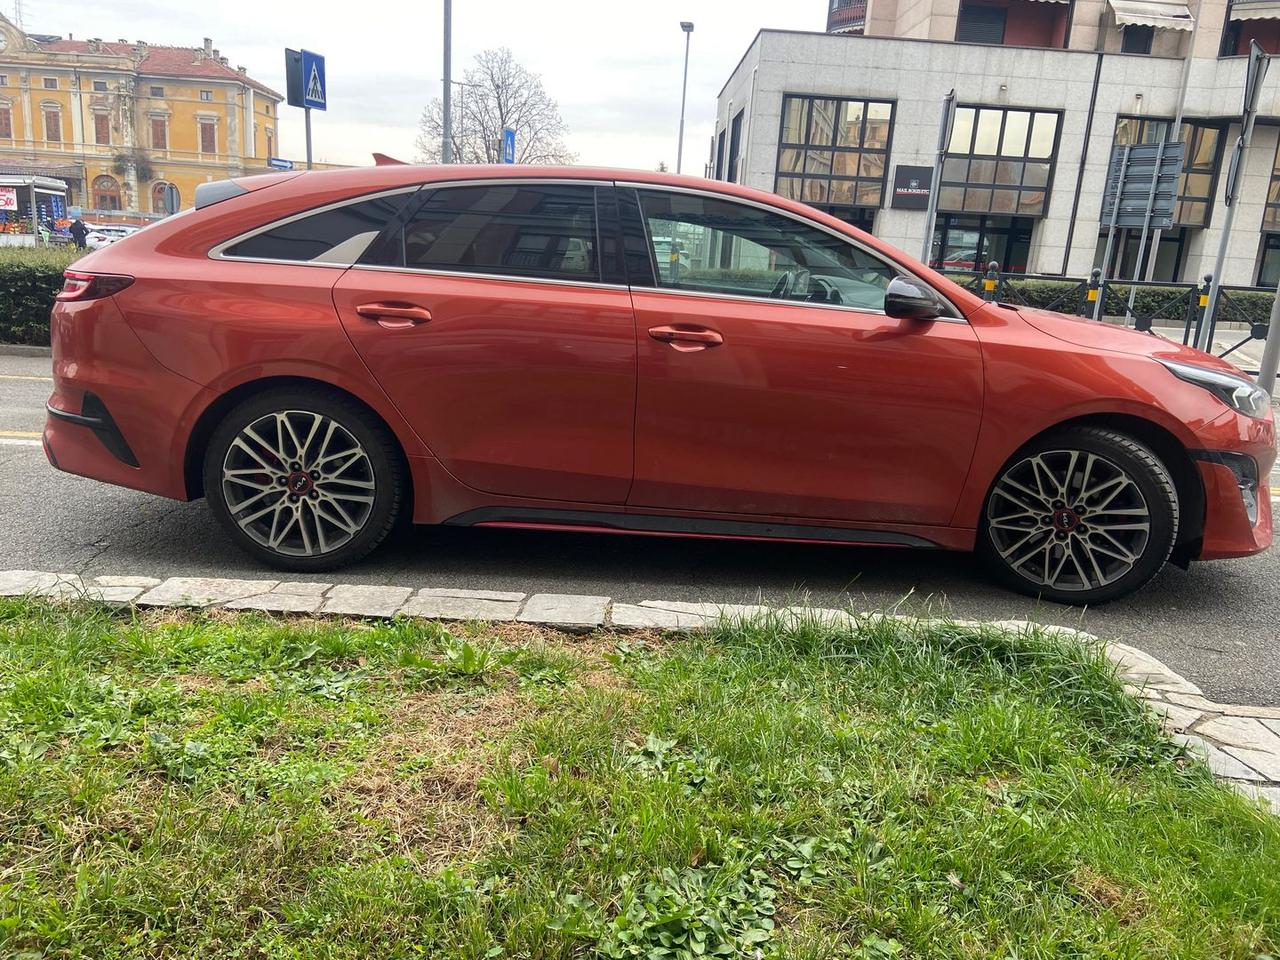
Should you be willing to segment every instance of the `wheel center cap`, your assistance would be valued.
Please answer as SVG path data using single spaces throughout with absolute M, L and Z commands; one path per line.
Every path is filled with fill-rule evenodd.
M 1056 530 L 1063 532 L 1069 532 L 1079 525 L 1080 519 L 1074 510 L 1067 508 L 1055 510 L 1053 514 L 1053 525 Z
M 299 471 L 294 471 L 288 475 L 286 483 L 287 488 L 291 494 L 298 495 L 303 495 L 309 492 L 313 488 L 313 483 L 311 479 L 305 472 Z

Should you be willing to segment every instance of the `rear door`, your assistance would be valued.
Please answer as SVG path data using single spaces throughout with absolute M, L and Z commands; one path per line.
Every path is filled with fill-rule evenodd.
M 453 475 L 474 489 L 503 496 L 587 503 L 622 504 L 632 480 L 636 349 L 632 305 L 619 265 L 602 248 L 596 193 L 607 211 L 613 187 L 585 181 L 519 180 L 426 187 L 403 228 L 381 239 L 334 287 L 334 300 L 342 322 L 358 352 L 408 422 Z M 606 244 L 613 224 L 605 223 Z

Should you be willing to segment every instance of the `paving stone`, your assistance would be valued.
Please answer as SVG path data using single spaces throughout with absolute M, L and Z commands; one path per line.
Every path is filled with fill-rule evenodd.
M 411 589 L 403 587 L 379 586 L 338 585 L 332 588 L 324 602 L 320 613 L 367 617 L 392 617 L 412 594 Z
M 137 601 L 141 606 L 176 607 L 200 607 L 224 603 L 229 601 L 270 591 L 278 582 L 274 580 L 252 580 L 175 577 L 166 580 L 144 593 Z
M 299 596 L 315 597 L 322 596 L 335 585 L 331 583 L 299 581 L 283 581 L 278 583 L 271 593 Z
M 272 591 L 229 601 L 221 606 L 231 610 L 253 610 L 280 613 L 316 613 L 323 602 L 323 597 L 319 595 L 294 594 Z
M 571 629 L 588 629 L 603 625 L 611 598 L 602 596 L 555 594 L 535 594 L 529 597 L 517 619 L 521 622 L 548 625 Z
M 1197 733 L 1224 745 L 1264 752 L 1280 756 L 1280 736 L 1265 726 L 1261 721 L 1251 718 L 1227 716 L 1213 717 L 1201 725 Z
M 1267 728 L 1280 735 L 1280 720 L 1268 719 L 1263 719 L 1262 722 Z
M 610 613 L 610 621 L 613 626 L 626 629 L 700 629 L 714 622 L 715 618 L 706 616 L 632 604 L 613 603 Z
M 1172 739 L 1186 747 L 1189 753 L 1204 760 L 1214 775 L 1230 779 L 1256 781 L 1266 781 L 1266 777 L 1243 762 L 1197 736 L 1189 734 L 1174 734 Z
M 57 575 L 53 582 L 35 592 L 37 595 L 54 598 L 67 599 L 91 599 L 81 578 L 76 575 L 63 574 Z
M 494 599 L 472 596 L 450 595 L 445 592 L 419 592 L 400 609 L 403 615 L 439 620 L 468 621 L 474 620 L 507 621 L 514 620 L 519 611 L 522 594 L 503 594 L 517 599 Z M 457 591 L 458 594 L 479 593 L 484 591 Z
M 749 619 L 770 613 L 774 609 L 761 605 L 719 604 L 704 602 L 646 600 L 641 602 L 640 606 L 661 609 L 680 614 L 689 614 L 701 617 L 708 621 L 714 621 L 721 618 L 734 620 L 741 619 Z
M 86 598 L 109 604 L 129 604 L 137 599 L 144 589 L 140 586 L 118 586 L 107 585 L 103 586 L 88 586 L 85 590 Z
M 1247 783 L 1231 782 L 1231 786 L 1246 797 L 1266 801 L 1270 806 L 1273 812 L 1280 815 L 1280 787 Z
M 159 578 L 140 576 L 121 576 L 105 575 L 93 577 L 93 581 L 96 585 L 104 587 L 132 587 L 147 589 L 158 585 L 162 582 Z
M 523 601 L 527 594 L 521 592 L 481 590 L 471 590 L 455 588 L 423 588 L 418 591 L 417 596 L 422 597 L 441 597 L 516 602 Z
M 1164 728 L 1177 732 L 1184 732 L 1205 716 L 1202 712 L 1190 708 L 1168 703 L 1156 702 L 1149 702 L 1148 707 L 1162 719 Z
M 1233 757 L 1257 771 L 1262 775 L 1262 779 L 1275 783 L 1280 784 L 1280 755 L 1274 752 L 1231 746 L 1224 746 L 1223 750 Z
M 59 575 L 52 573 L 28 570 L 9 570 L 0 572 L 0 596 L 21 596 L 29 594 L 39 594 L 50 588 L 59 582 Z
M 1143 686 L 1190 695 L 1201 695 L 1202 691 L 1198 686 L 1175 672 L 1157 659 L 1142 651 L 1122 643 L 1108 643 L 1105 649 L 1107 654 L 1117 666 L 1124 679 L 1137 686 Z

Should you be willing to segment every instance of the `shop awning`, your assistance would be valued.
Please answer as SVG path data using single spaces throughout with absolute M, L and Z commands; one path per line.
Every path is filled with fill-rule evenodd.
M 1236 0 L 1231 4 L 1229 18 L 1234 21 L 1239 21 L 1255 19 L 1280 19 L 1280 0 Z
M 1161 0 L 1108 0 L 1118 25 L 1136 25 L 1189 31 L 1193 30 L 1194 22 L 1187 4 L 1179 2 L 1161 2 Z

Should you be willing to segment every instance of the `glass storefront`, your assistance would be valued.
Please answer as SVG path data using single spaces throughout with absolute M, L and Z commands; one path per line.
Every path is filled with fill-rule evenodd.
M 1135 276 L 1145 278 L 1153 233 L 1149 233 L 1141 265 L 1137 263 L 1138 251 L 1141 240 L 1141 230 L 1137 228 L 1117 230 L 1110 262 L 1104 268 L 1102 262 L 1106 252 L 1107 230 L 1100 232 L 1094 260 L 1095 266 L 1102 267 L 1107 277 L 1131 278 Z M 1185 260 L 1185 254 L 1188 231 L 1184 226 L 1162 232 L 1152 279 L 1156 281 L 1179 282 Z
M 931 267 L 951 271 L 984 270 L 993 259 L 999 264 L 1002 272 L 1026 273 L 1034 219 L 1023 217 L 957 215 L 948 213 L 939 215 L 935 228 Z
M 1209 223 L 1217 177 L 1223 153 L 1224 137 L 1222 127 L 1190 122 L 1182 125 L 1181 137 L 1186 146 L 1186 157 L 1179 186 L 1179 195 L 1174 221 L 1177 226 L 1204 227 Z M 1121 145 L 1156 144 L 1162 136 L 1168 141 L 1171 137 L 1171 120 L 1131 117 L 1118 117 L 1116 124 L 1114 144 Z

